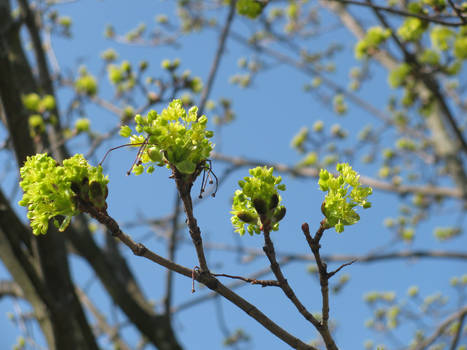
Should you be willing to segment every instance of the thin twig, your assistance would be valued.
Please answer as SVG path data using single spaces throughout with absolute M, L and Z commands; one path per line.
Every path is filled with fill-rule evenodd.
M 417 13 L 410 12 L 392 7 L 381 6 L 366 2 L 362 2 L 354 0 L 326 0 L 329 1 L 333 1 L 344 4 L 349 4 L 359 6 L 369 7 L 378 10 L 383 11 L 397 15 L 405 17 L 410 17 L 422 19 L 422 20 L 439 24 L 447 26 L 456 27 L 461 26 L 465 24 L 465 19 L 461 22 L 453 22 L 445 21 L 441 19 Z
M 467 21 L 463 14 L 463 12 L 456 6 L 452 0 L 448 0 L 448 4 L 449 3 L 451 7 L 454 11 L 461 21 L 463 25 L 465 25 Z
M 217 293 L 213 292 L 210 292 L 205 294 L 189 300 L 182 303 L 175 307 L 170 311 L 173 313 L 177 313 L 184 310 L 213 298 L 217 296 Z M 271 273 L 270 267 L 268 266 L 257 271 L 251 274 L 248 278 L 253 279 L 257 279 L 261 277 Z M 226 287 L 232 290 L 243 287 L 248 285 L 239 280 L 227 285 Z M 292 261 L 285 258 L 284 259 L 280 259 L 279 264 L 283 267 Z
M 459 320 L 467 315 L 467 306 L 462 308 L 462 309 L 446 318 L 438 327 L 432 335 L 426 338 L 415 347 L 414 346 L 414 350 L 422 350 L 426 348 L 435 342 L 437 338 L 441 336 L 450 324 L 451 324 L 457 320 Z
M 168 247 L 168 259 L 175 262 L 175 254 L 177 246 L 178 236 L 178 223 L 180 212 L 180 207 L 181 201 L 177 191 L 175 195 L 174 213 L 171 224 L 171 230 L 170 228 Z M 165 315 L 169 318 L 171 314 L 172 297 L 173 287 L 173 271 L 168 269 L 166 272 L 166 281 L 164 301 L 165 310 L 164 311 Z
M 262 280 L 247 278 L 240 276 L 226 274 L 220 273 L 222 274 L 218 274 L 212 273 L 213 276 L 220 277 L 225 277 L 234 279 L 238 279 L 255 285 L 260 285 L 264 287 L 269 286 L 273 286 L 280 287 L 280 283 L 278 281 L 274 280 Z
M 284 293 L 294 305 L 303 317 L 311 323 L 315 327 L 322 337 L 328 350 L 336 350 L 338 349 L 332 337 L 326 324 L 322 323 L 310 313 L 298 298 L 286 279 L 283 274 L 281 268 L 276 259 L 275 250 L 273 243 L 270 237 L 269 229 L 266 225 L 263 227 L 264 243 L 265 241 L 263 249 L 270 262 L 272 271 L 276 277 L 280 284 L 280 286 Z M 324 313 L 323 315 L 323 322 L 324 320 Z
M 467 314 L 467 312 L 465 313 L 464 313 L 459 316 L 457 329 L 454 335 L 453 339 L 451 343 L 450 350 L 455 350 L 459 348 L 457 346 L 461 337 L 462 332 L 464 332 L 465 331 L 464 326 L 464 322 L 466 318 Z
M 402 194 L 417 193 L 429 196 L 436 196 L 460 198 L 462 197 L 462 193 L 459 189 L 429 185 L 422 186 L 416 185 L 397 185 L 365 176 L 361 176 L 360 179 L 361 183 L 376 189 L 384 191 Z M 260 166 L 264 165 L 272 167 L 279 172 L 286 173 L 299 177 L 310 177 L 317 178 L 319 175 L 319 169 L 310 167 L 303 168 L 299 168 L 280 163 L 262 161 L 239 157 L 230 156 L 223 154 L 213 152 L 210 158 L 238 166 Z
M 308 224 L 304 223 L 302 226 L 302 230 L 304 234 L 308 244 L 315 258 L 315 261 L 318 268 L 320 286 L 322 297 L 322 324 L 324 329 L 329 333 L 329 328 L 328 324 L 329 318 L 329 285 L 328 281 L 330 277 L 327 271 L 327 264 L 322 260 L 319 249 L 321 248 L 320 241 L 326 228 L 324 219 L 320 224 L 319 228 L 316 232 L 314 237 L 311 236 Z
M 328 273 L 328 278 L 330 278 L 337 273 L 343 268 L 351 265 L 357 261 L 359 260 L 357 259 L 355 259 L 351 261 L 343 264 L 337 268 L 337 269 L 333 271 Z
M 306 350 L 317 350 L 316 348 L 303 342 L 286 331 L 271 320 L 257 308 L 225 286 L 212 275 L 201 270 L 200 273 L 196 273 L 194 276 L 196 280 L 226 298 L 249 315 L 276 336 L 295 349 Z M 190 278 L 192 277 L 192 270 L 167 259 L 148 249 L 140 243 L 136 243 L 131 237 L 122 232 L 119 226 L 115 220 L 107 214 L 106 210 L 98 210 L 86 203 L 80 201 L 79 206 L 80 210 L 88 213 L 94 218 L 107 227 L 110 233 L 128 247 L 136 256 L 141 256 L 175 272 Z
M 119 349 L 126 350 L 130 350 L 130 348 L 121 338 L 118 333 L 118 327 L 112 326 L 108 324 L 105 317 L 97 308 L 83 291 L 78 287 L 75 288 L 76 293 L 80 300 L 86 307 L 94 317 L 96 319 L 98 328 L 109 337 L 110 341 L 116 345 Z
M 236 4 L 237 0 L 235 0 L 230 2 L 230 6 L 228 15 L 220 36 L 218 45 L 214 59 L 212 63 L 207 82 L 203 90 L 201 95 L 201 99 L 199 105 L 199 115 L 203 114 L 206 102 L 208 98 L 219 66 L 220 60 L 222 56 L 231 25 L 234 17 Z

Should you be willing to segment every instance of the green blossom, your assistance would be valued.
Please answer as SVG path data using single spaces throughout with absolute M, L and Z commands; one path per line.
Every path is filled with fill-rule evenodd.
M 199 77 L 195 77 L 188 81 L 189 87 L 194 93 L 199 93 L 201 92 L 203 88 L 203 84 L 201 78 Z
M 214 132 L 206 130 L 207 120 L 206 116 L 197 116 L 198 108 L 194 106 L 187 111 L 183 108 L 181 100 L 173 100 L 165 110 L 160 114 L 151 109 L 145 118 L 139 114 L 135 116 L 137 134 L 131 135 L 132 131 L 129 126 L 121 126 L 120 135 L 124 137 L 130 137 L 130 143 L 139 147 L 143 146 L 140 156 L 141 165 L 133 168 L 133 172 L 138 175 L 142 173 L 145 165 L 174 166 L 181 174 L 193 174 L 197 169 L 209 156 L 214 146 L 210 140 Z
M 233 200 L 231 222 L 235 229 L 240 235 L 244 235 L 246 230 L 251 236 L 255 233 L 259 234 L 266 227 L 271 230 L 277 231 L 279 227 L 279 222 L 285 215 L 286 210 L 284 206 L 280 205 L 281 197 L 278 192 L 279 190 L 284 191 L 287 187 L 281 183 L 282 180 L 280 176 L 277 177 L 273 176 L 273 168 L 261 167 L 257 167 L 249 170 L 250 177 L 246 177 L 239 182 L 240 190 L 236 190 Z
M 90 128 L 90 120 L 86 118 L 80 118 L 76 120 L 75 124 L 75 128 L 78 133 L 84 132 L 88 132 Z
M 328 228 L 334 227 L 338 233 L 344 232 L 344 225 L 352 225 L 359 221 L 360 218 L 355 209 L 358 205 L 365 209 L 371 207 L 371 203 L 367 201 L 367 197 L 372 193 L 372 189 L 368 187 L 362 187 L 359 181 L 359 175 L 346 163 L 338 163 L 335 169 L 341 174 L 336 177 L 325 169 L 321 169 L 319 176 L 319 185 L 322 192 L 327 192 L 325 199 L 322 206 L 322 211 L 326 218 L 326 224 Z
M 69 225 L 71 217 L 79 213 L 76 201 L 78 194 L 82 200 L 90 203 L 97 208 L 106 208 L 105 199 L 107 195 L 107 187 L 108 179 L 102 173 L 102 168 L 90 166 L 81 153 L 63 161 L 62 167 L 52 158 L 45 153 L 28 157 L 24 165 L 20 170 L 21 180 L 20 185 L 24 192 L 23 197 L 19 204 L 28 208 L 27 216 L 31 222 L 31 228 L 35 235 L 47 233 L 49 220 L 54 218 L 54 223 L 62 232 Z M 57 217 L 64 217 L 62 223 L 58 222 Z
M 58 23 L 62 26 L 66 28 L 67 28 L 71 27 L 72 21 L 71 17 L 67 16 L 63 16 L 58 19 Z
M 381 27 L 376 26 L 368 29 L 368 30 L 364 38 L 357 43 L 354 49 L 356 59 L 361 59 L 366 57 L 370 55 L 376 51 L 380 45 L 386 41 L 390 36 L 392 32 L 388 29 L 384 29 Z
M 302 154 L 305 150 L 304 145 L 307 140 L 308 140 L 309 133 L 309 129 L 306 127 L 302 127 L 299 131 L 293 138 L 291 142 L 291 147 L 297 150 Z
M 39 95 L 35 93 L 29 93 L 31 94 L 24 95 L 22 98 L 23 105 L 29 110 L 32 111 L 36 111 L 36 113 L 39 109 L 40 102 L 41 100 Z
M 317 164 L 318 160 L 318 155 L 316 152 L 312 151 L 310 152 L 308 152 L 304 158 L 300 161 L 298 165 L 299 167 L 310 166 L 314 166 Z
M 45 130 L 45 123 L 41 115 L 37 114 L 34 114 L 29 117 L 28 122 L 29 123 L 30 135 L 33 137 L 44 132 Z
M 28 110 L 36 112 L 42 112 L 47 110 L 50 111 L 55 108 L 55 98 L 51 95 L 46 95 L 41 98 L 38 94 L 34 93 L 29 93 L 31 94 L 23 95 L 22 100 L 23 104 Z
M 439 53 L 435 51 L 430 49 L 427 49 L 423 51 L 423 52 L 420 56 L 420 62 L 432 65 L 436 65 L 439 64 L 440 58 L 440 57 Z
M 454 44 L 454 52 L 455 56 L 459 59 L 467 59 L 467 36 L 458 36 L 455 41 Z
M 51 95 L 45 95 L 42 99 L 40 103 L 40 109 L 42 110 L 46 110 L 50 111 L 54 109 L 56 105 L 55 100 L 55 98 Z
M 428 23 L 421 20 L 421 19 L 413 17 L 408 17 L 410 18 L 406 18 L 404 22 L 397 32 L 402 39 L 406 41 L 414 41 L 419 40 L 427 28 L 428 27 Z
M 393 88 L 396 88 L 404 84 L 408 75 L 411 73 L 411 67 L 410 65 L 406 63 L 402 63 L 396 68 L 391 71 L 388 77 L 388 81 L 389 85 Z
M 462 232 L 460 228 L 456 227 L 436 227 L 434 230 L 434 235 L 437 239 L 441 241 L 445 241 L 455 237 L 461 234 Z
M 317 120 L 313 125 L 312 127 L 314 132 L 320 133 L 319 132 L 323 131 L 324 127 L 324 122 L 320 120 Z
M 239 0 L 236 5 L 236 9 L 239 14 L 253 19 L 259 16 L 263 10 L 264 6 L 265 6 L 265 2 L 260 1 L 256 0 Z
M 431 30 L 430 34 L 431 46 L 437 50 L 444 51 L 448 50 L 451 46 L 452 44 L 452 40 L 454 37 L 454 33 L 451 29 L 441 26 L 436 26 Z
M 87 73 L 84 73 L 76 80 L 75 84 L 75 88 L 78 93 L 84 94 L 90 96 L 94 96 L 97 92 L 97 81 L 94 76 L 91 75 Z
M 118 57 L 118 53 L 112 48 L 109 48 L 101 53 L 101 58 L 106 61 L 109 62 L 115 61 Z

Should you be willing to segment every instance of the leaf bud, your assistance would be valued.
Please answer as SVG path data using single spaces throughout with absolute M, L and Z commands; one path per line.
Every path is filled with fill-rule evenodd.
M 103 197 L 104 193 L 103 194 L 102 188 L 100 183 L 96 181 L 92 181 L 89 185 L 89 189 L 91 197 L 94 199 L 98 199 L 102 197 Z
M 257 219 L 252 215 L 249 213 L 245 211 L 235 214 L 241 220 L 246 223 L 250 223 L 251 224 L 255 223 Z
M 266 203 L 263 198 L 257 197 L 255 198 L 253 198 L 252 201 L 254 207 L 259 215 L 265 215 L 267 211 L 267 208 Z
M 76 182 L 71 182 L 71 183 L 70 187 L 72 191 L 76 194 L 79 194 L 80 192 L 80 187 L 78 183 Z
M 280 206 L 274 213 L 274 220 L 277 222 L 281 221 L 285 216 L 286 212 L 286 208 L 284 206 Z
M 276 208 L 279 203 L 279 198 L 277 194 L 276 193 L 272 195 L 271 198 L 269 205 L 269 209 L 271 210 Z

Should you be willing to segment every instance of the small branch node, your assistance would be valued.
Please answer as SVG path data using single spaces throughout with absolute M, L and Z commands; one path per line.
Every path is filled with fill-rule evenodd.
M 133 251 L 136 256 L 142 256 L 146 253 L 147 249 L 143 244 L 139 243 L 137 243 L 134 250 Z

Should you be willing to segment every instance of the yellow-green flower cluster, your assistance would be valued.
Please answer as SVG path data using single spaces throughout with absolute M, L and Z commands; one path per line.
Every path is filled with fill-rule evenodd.
M 259 234 L 266 225 L 269 230 L 277 231 L 279 226 L 279 222 L 285 215 L 286 210 L 284 206 L 280 205 L 281 197 L 278 193 L 279 190 L 284 191 L 287 187 L 281 183 L 282 180 L 280 176 L 277 177 L 273 176 L 273 168 L 261 167 L 257 167 L 249 170 L 251 177 L 245 177 L 244 180 L 239 181 L 239 185 L 241 189 L 236 191 L 233 200 L 231 221 L 236 231 L 243 236 L 246 230 L 251 235 L 255 233 Z
M 45 153 L 28 157 L 24 165 L 20 170 L 21 180 L 20 185 L 24 192 L 23 197 L 19 204 L 28 208 L 27 216 L 31 222 L 32 231 L 35 235 L 47 233 L 49 220 L 54 218 L 54 223 L 62 232 L 69 224 L 72 216 L 78 214 L 76 196 L 80 195 L 86 201 L 98 208 L 104 208 L 107 194 L 107 187 L 108 179 L 102 173 L 102 168 L 90 166 L 81 153 L 63 161 L 62 166 Z M 57 219 L 57 216 L 65 217 L 60 225 Z
M 51 114 L 56 106 L 55 102 L 55 98 L 51 95 L 46 95 L 42 97 L 35 93 L 31 93 L 23 96 L 22 97 L 23 106 L 28 110 L 34 113 L 29 116 L 28 122 L 30 130 L 30 135 L 33 137 L 44 132 L 46 128 L 46 121 L 52 121 L 54 117 Z
M 130 143 L 136 146 L 143 146 L 140 157 L 141 163 L 133 168 L 133 172 L 137 175 L 143 173 L 145 166 L 148 173 L 154 172 L 154 164 L 158 166 L 173 165 L 181 174 L 192 174 L 209 156 L 214 146 L 210 140 L 214 132 L 206 130 L 207 120 L 206 116 L 197 116 L 198 108 L 194 106 L 187 111 L 183 108 L 181 100 L 174 100 L 159 114 L 152 109 L 145 118 L 139 114 L 135 116 L 137 134 L 132 134 L 130 126 L 123 126 L 120 131 L 120 135 L 124 137 L 130 137 Z
M 364 38 L 357 43 L 354 50 L 355 52 L 355 58 L 360 59 L 367 57 L 372 54 L 375 53 L 379 46 L 387 40 L 391 34 L 391 31 L 388 29 L 384 29 L 381 27 L 376 26 L 368 29 L 368 30 Z
M 75 88 L 78 93 L 90 96 L 95 96 L 98 90 L 98 86 L 96 78 L 90 74 L 84 69 L 80 72 L 80 75 L 75 82 Z
M 320 171 L 318 184 L 323 192 L 327 192 L 322 208 L 323 213 L 326 218 L 326 226 L 329 228 L 334 227 L 338 233 L 344 232 L 344 225 L 352 225 L 359 221 L 360 218 L 355 209 L 358 205 L 365 209 L 371 207 L 371 203 L 367 201 L 367 197 L 372 193 L 372 189 L 368 187 L 362 187 L 359 181 L 359 175 L 346 163 L 338 163 L 335 169 L 341 174 L 336 177 L 328 171 L 324 169 Z
M 236 4 L 236 9 L 239 14 L 253 19 L 257 17 L 261 14 L 266 3 L 266 2 L 255 0 L 239 0 Z

